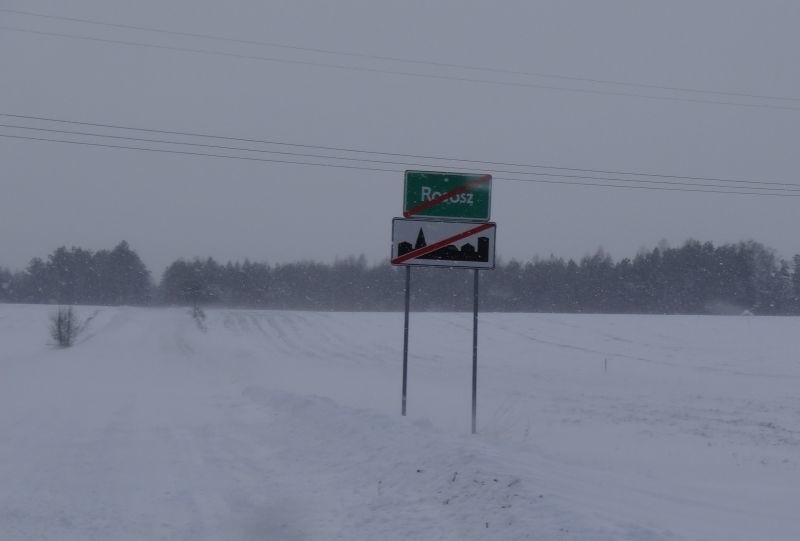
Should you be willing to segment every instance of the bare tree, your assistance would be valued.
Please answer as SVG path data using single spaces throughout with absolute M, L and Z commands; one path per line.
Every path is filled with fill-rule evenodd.
M 50 334 L 58 347 L 65 348 L 72 346 L 77 336 L 81 331 L 81 327 L 74 309 L 72 306 L 60 307 L 50 315 Z

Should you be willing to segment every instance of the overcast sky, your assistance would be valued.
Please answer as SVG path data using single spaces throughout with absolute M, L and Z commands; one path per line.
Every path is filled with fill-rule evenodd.
M 312 48 L 580 78 L 716 91 L 712 94 L 353 57 L 104 26 L 0 12 L 0 113 L 376 151 L 603 170 L 652 172 L 683 176 L 799 183 L 800 100 L 755 98 L 730 94 L 800 98 L 800 71 L 798 67 L 800 3 L 794 1 L 692 0 L 663 2 L 621 1 L 312 1 L 0 0 L 0 8 Z M 389 257 L 391 218 L 402 214 L 402 172 L 367 171 L 102 148 L 0 137 L 0 265 L 16 269 L 64 244 L 100 250 L 127 239 L 157 275 L 174 258 L 212 255 L 221 260 L 250 258 L 274 263 L 365 254 L 371 263 Z M 498 224 L 498 256 L 529 260 L 534 254 L 580 257 L 602 246 L 617 259 L 664 240 L 678 245 L 688 238 L 726 242 L 754 239 L 775 247 L 784 258 L 800 252 L 800 199 L 494 181 L 492 217 Z M 0 116 L 2 124 L 243 147 L 245 143 L 113 130 Z M 0 127 L 0 134 L 168 149 L 180 147 Z M 225 56 L 22 32 L 18 29 L 234 54 Z M 306 161 L 311 158 L 182 147 L 187 151 Z M 254 148 L 320 154 L 318 149 L 250 145 Z M 346 154 L 351 157 L 399 161 L 385 156 Z M 320 64 L 376 69 L 383 71 L 345 70 Z M 473 170 L 508 176 L 480 164 Z M 401 171 L 405 165 L 378 165 Z

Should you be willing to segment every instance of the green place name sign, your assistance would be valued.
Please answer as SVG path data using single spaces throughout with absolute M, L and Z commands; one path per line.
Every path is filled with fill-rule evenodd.
M 416 171 L 405 171 L 404 206 L 403 211 L 404 217 L 431 217 L 488 221 L 490 217 L 491 195 L 491 175 Z

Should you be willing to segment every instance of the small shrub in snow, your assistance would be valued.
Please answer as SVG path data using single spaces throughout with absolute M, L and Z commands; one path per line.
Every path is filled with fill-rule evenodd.
M 198 328 L 203 332 L 207 332 L 207 328 L 205 324 L 206 315 L 204 310 L 198 306 L 194 306 L 192 309 L 191 314 Z
M 54 312 L 50 314 L 50 334 L 58 347 L 65 348 L 72 346 L 78 334 L 80 333 L 81 327 L 74 309 L 71 305 L 66 307 L 60 307 Z

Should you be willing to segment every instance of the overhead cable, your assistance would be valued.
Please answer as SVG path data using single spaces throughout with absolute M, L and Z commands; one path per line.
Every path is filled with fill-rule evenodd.
M 336 164 L 254 157 L 250 156 L 234 156 L 222 154 L 121 145 L 39 137 L 32 137 L 0 133 L 0 137 L 20 140 L 66 144 L 115 149 L 120 149 L 167 154 L 260 162 L 345 169 L 381 172 L 402 173 L 404 169 L 394 169 L 354 165 Z M 520 182 L 527 182 L 562 185 L 587 186 L 602 188 L 633 189 L 661 191 L 688 192 L 750 196 L 787 197 L 800 197 L 800 194 L 757 191 L 744 191 L 697 188 L 679 188 L 656 186 L 645 186 L 629 184 L 615 184 L 566 180 L 554 180 L 526 178 L 493 177 L 497 180 Z M 615 183 L 620 179 L 607 179 Z
M 796 187 L 800 186 L 795 183 L 777 181 L 736 179 L 717 177 L 678 175 L 649 172 L 569 167 L 540 164 L 491 161 L 431 155 L 390 152 L 363 149 L 350 147 L 328 146 L 298 143 L 276 140 L 225 136 L 206 133 L 180 131 L 151 128 L 134 127 L 125 125 L 69 120 L 51 117 L 6 113 L 0 112 L 0 117 L 12 118 L 93 127 L 200 138 L 268 145 L 284 146 L 328 151 L 343 152 L 437 161 L 454 162 L 492 167 L 513 167 L 527 169 L 542 169 L 586 173 L 615 175 L 711 182 L 731 183 L 735 184 Z
M 78 136 L 160 144 L 197 147 L 213 149 L 308 158 L 345 161 L 363 163 L 389 165 L 398 165 L 407 167 L 438 168 L 445 168 L 465 170 L 470 169 L 465 167 L 440 164 L 385 160 L 314 154 L 309 153 L 271 150 L 219 145 L 172 140 L 146 138 L 125 136 L 68 130 L 63 130 L 7 124 L 0 123 L 0 127 L 6 128 L 53 133 Z M 694 182 L 609 177 L 552 173 L 541 173 L 492 169 L 493 174 L 497 173 L 524 176 L 561 178 L 662 185 L 671 185 L 697 187 L 732 188 L 731 186 Z M 757 189 L 763 191 L 786 192 L 800 192 L 800 186 L 792 188 L 785 187 L 781 188 L 750 186 L 736 186 L 736 188 L 751 189 Z M 527 180 L 525 177 L 514 180 Z
M 185 37 L 248 45 L 252 45 L 330 55 L 430 66 L 440 68 L 450 68 L 510 75 L 546 78 L 578 82 L 632 87 L 657 90 L 769 100 L 800 102 L 800 98 L 752 93 L 703 89 L 681 86 L 673 86 L 598 78 L 565 75 L 533 71 L 527 71 L 475 65 L 444 62 L 395 56 L 391 56 L 296 45 L 276 42 L 235 38 L 220 35 L 181 31 L 147 26 L 108 22 L 94 19 L 64 16 L 6 8 L 0 8 L 0 12 L 47 19 L 81 23 L 107 27 Z
M 272 57 L 196 48 L 103 38 L 90 36 L 43 31 L 26 28 L 7 26 L 0 26 L 0 30 L 67 39 L 171 51 L 268 62 L 369 73 L 384 74 L 436 80 L 454 81 L 486 85 L 568 92 L 582 94 L 637 98 L 641 99 L 718 105 L 747 108 L 792 111 L 800 111 L 800 107 L 795 106 L 767 103 L 749 103 L 738 101 L 717 100 L 674 96 L 665 96 L 609 90 L 571 87 L 544 84 L 497 80 L 440 74 L 425 73 L 313 61 Z

